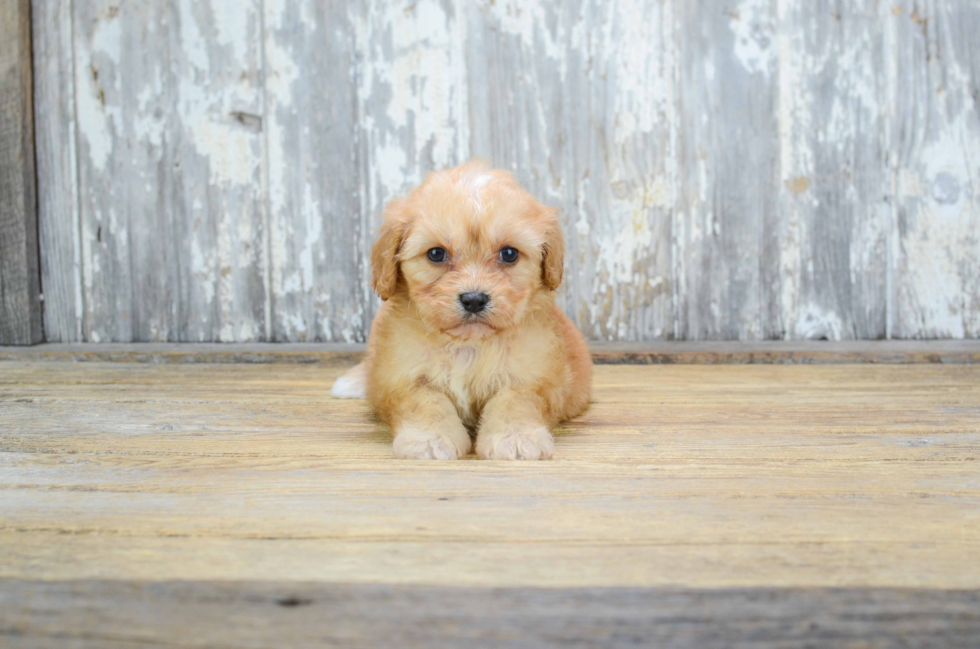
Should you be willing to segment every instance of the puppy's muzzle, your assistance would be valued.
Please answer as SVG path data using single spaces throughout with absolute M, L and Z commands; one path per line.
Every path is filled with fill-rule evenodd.
M 459 295 L 459 299 L 464 309 L 469 313 L 476 314 L 484 311 L 489 301 L 489 297 L 486 293 L 476 292 L 467 292 Z

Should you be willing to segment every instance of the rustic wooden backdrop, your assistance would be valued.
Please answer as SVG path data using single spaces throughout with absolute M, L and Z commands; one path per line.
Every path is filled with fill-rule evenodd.
M 378 302 L 369 294 L 367 255 L 383 202 L 416 184 L 427 171 L 479 156 L 511 170 L 544 201 L 562 208 L 569 253 L 562 304 L 593 340 L 980 337 L 980 8 L 979 0 L 573 0 L 395 1 L 254 0 L 33 0 L 33 24 L 37 163 L 45 331 L 51 341 L 364 341 Z

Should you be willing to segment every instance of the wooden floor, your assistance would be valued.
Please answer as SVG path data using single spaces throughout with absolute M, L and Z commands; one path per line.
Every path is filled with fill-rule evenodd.
M 328 387 L 345 368 L 318 364 L 158 364 L 5 360 L 0 372 L 0 647 L 249 646 L 640 646 L 717 647 L 850 646 L 980 646 L 980 365 L 752 365 L 596 366 L 594 405 L 584 417 L 559 429 L 554 461 L 538 463 L 395 461 L 388 432 L 359 401 L 332 400 Z

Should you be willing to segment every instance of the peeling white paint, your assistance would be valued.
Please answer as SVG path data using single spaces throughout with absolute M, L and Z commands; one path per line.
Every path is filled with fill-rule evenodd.
M 816 340 L 823 339 L 837 341 L 843 339 L 844 326 L 838 314 L 824 310 L 813 304 L 807 304 L 803 308 L 792 328 L 796 338 L 806 340 Z
M 209 0 L 208 4 L 212 11 L 216 42 L 220 45 L 228 48 L 233 59 L 237 61 L 245 61 L 253 50 L 253 34 L 250 30 L 249 21 L 259 18 L 256 14 L 245 9 L 241 0 Z
M 632 283 L 635 279 L 636 265 L 645 255 L 653 241 L 653 233 L 650 228 L 646 209 L 641 200 L 630 203 L 625 201 L 614 207 L 612 212 L 609 216 L 613 221 L 621 224 L 616 233 L 611 239 L 600 242 L 597 254 L 597 279 L 600 283 L 598 288 L 601 290 L 603 279 L 609 282 L 627 284 Z
M 281 314 L 286 331 L 293 335 L 302 337 L 308 331 L 306 322 L 302 315 L 298 313 Z
M 207 41 L 198 24 L 198 14 L 194 10 L 196 6 L 206 10 L 208 5 L 201 3 L 197 3 L 192 0 L 181 0 L 178 8 L 180 41 L 180 53 L 190 65 L 200 71 L 202 77 L 207 75 L 210 71 L 210 58 L 207 45 Z
M 162 80 L 157 67 L 152 80 L 147 80 L 137 96 L 138 111 L 134 121 L 133 128 L 136 137 L 142 142 L 147 142 L 154 147 L 162 147 L 167 127 L 166 114 L 152 110 L 158 100 L 163 93 Z
M 283 28 L 288 0 L 268 0 L 265 4 L 265 22 L 267 34 L 264 39 L 265 49 L 265 88 L 268 113 L 263 127 L 268 130 L 267 153 L 269 208 L 276 218 L 289 218 L 283 212 L 286 208 L 286 200 L 288 195 L 286 174 L 291 166 L 287 164 L 283 130 L 277 118 L 281 115 L 295 114 L 292 88 L 301 75 L 299 65 L 294 61 L 287 44 L 281 44 L 274 34 Z M 273 259 L 284 259 L 285 250 L 279 247 L 271 250 Z
M 421 0 L 407 8 L 393 4 L 369 13 L 366 19 L 357 22 L 357 40 L 364 49 L 359 91 L 366 136 L 369 144 L 369 172 L 376 192 L 371 198 L 372 209 L 380 213 L 381 203 L 409 189 L 422 179 L 423 164 L 422 153 L 430 155 L 436 169 L 450 166 L 468 158 L 468 138 L 466 99 L 465 32 L 464 3 L 453 4 L 449 14 L 437 0 Z M 410 161 L 405 151 L 410 147 L 419 157 Z
M 372 166 L 373 176 L 379 185 L 386 190 L 385 195 L 389 199 L 412 188 L 405 180 L 417 176 L 409 172 L 408 160 L 404 147 L 394 141 L 385 144 L 379 144 L 374 151 L 374 162 Z
M 901 107 L 906 131 L 892 130 L 917 144 L 914 150 L 895 145 L 897 206 L 894 230 L 893 331 L 901 337 L 952 338 L 980 337 L 980 239 L 977 234 L 980 217 L 980 198 L 976 193 L 980 183 L 980 122 L 974 96 L 975 85 L 951 38 L 958 35 L 955 8 L 939 3 L 931 15 L 926 30 L 906 14 L 889 17 L 885 42 L 896 48 L 903 34 L 913 33 L 912 51 L 920 56 L 889 64 L 885 90 L 892 105 Z
M 665 47 L 660 30 L 664 28 L 661 22 L 666 16 L 650 11 L 645 0 L 631 0 L 627 2 L 608 3 L 607 8 L 614 15 L 606 20 L 613 32 L 606 38 L 615 45 L 609 65 L 615 72 L 615 111 L 617 128 L 615 136 L 617 143 L 624 143 L 639 134 L 649 134 L 660 128 L 674 116 L 675 106 L 673 101 L 675 81 L 668 66 L 671 48 Z
M 236 105 L 234 87 L 214 86 L 200 82 L 208 78 L 211 70 L 207 42 L 196 21 L 191 0 L 182 0 L 181 15 L 181 33 L 182 51 L 190 68 L 179 79 L 177 107 L 181 122 L 197 152 L 209 161 L 209 170 L 213 181 L 219 184 L 242 185 L 254 182 L 260 161 L 254 134 L 234 123 L 230 116 Z M 243 32 L 240 36 L 243 40 L 248 36 Z
M 768 76 L 771 72 L 776 59 L 775 38 L 775 24 L 770 0 L 742 0 L 734 11 L 731 11 L 729 24 L 735 39 L 734 54 L 745 69 L 754 74 L 760 73 Z
M 76 57 L 78 62 L 75 69 L 76 105 L 78 132 L 88 146 L 89 158 L 96 171 L 103 172 L 113 152 L 116 130 L 121 124 L 122 117 L 117 105 L 111 103 L 111 98 L 120 92 L 116 67 L 121 58 L 122 36 L 120 21 L 107 20 L 97 23 L 90 41 L 80 41 Z
M 564 209 L 570 246 L 563 302 L 591 337 L 629 339 L 668 335 L 730 335 L 733 316 L 740 335 L 755 336 L 783 328 L 791 337 L 851 337 L 857 316 L 876 319 L 875 291 L 888 294 L 888 332 L 900 336 L 980 336 L 977 224 L 980 212 L 980 124 L 958 19 L 962 1 L 931 5 L 928 25 L 866 0 L 828 16 L 799 1 L 741 0 L 707 16 L 676 0 L 593 1 L 569 6 L 542 1 L 358 3 L 339 8 L 305 0 L 181 2 L 167 11 L 142 3 L 120 5 L 118 16 L 109 17 L 77 2 L 72 113 L 77 115 L 79 199 L 78 313 L 91 341 L 127 336 L 128 319 L 113 315 L 133 307 L 147 233 L 142 214 L 154 214 L 153 228 L 180 237 L 185 264 L 178 287 L 152 279 L 183 299 L 190 322 L 177 324 L 176 306 L 166 304 L 138 325 L 156 339 L 185 324 L 192 339 L 246 340 L 265 334 L 254 313 L 268 307 L 272 332 L 290 339 L 361 340 L 376 303 L 366 283 L 365 254 L 384 201 L 417 185 L 426 171 L 468 160 L 471 148 L 514 170 L 542 200 Z M 297 146 L 332 128 L 355 129 L 349 203 L 319 189 L 320 155 Z M 772 123 L 778 124 L 771 179 L 725 155 L 731 141 L 749 142 L 752 153 L 763 151 Z M 338 45 L 350 68 L 333 94 L 310 85 L 325 63 L 317 44 Z M 760 216 L 759 194 L 778 197 L 777 239 L 762 260 L 755 253 L 772 231 L 750 232 L 743 225 Z M 766 91 L 742 118 L 727 121 L 719 97 L 748 88 Z M 469 76 L 486 68 L 517 87 L 492 89 L 493 109 L 470 105 L 484 79 Z M 341 96 L 360 124 L 334 124 L 307 104 L 339 102 Z M 747 316 L 712 290 L 724 282 L 745 294 Z M 826 220 L 851 230 L 833 235 L 850 249 L 828 255 Z M 133 54 L 133 25 L 145 25 L 147 61 Z M 724 256 L 708 279 L 698 266 L 705 249 Z M 359 230 L 340 243 L 335 235 L 341 219 L 357 219 Z M 234 120 L 235 112 L 261 117 L 261 129 Z M 255 218 L 260 201 L 268 201 L 268 225 Z M 732 183 L 755 183 L 763 191 L 741 192 Z M 334 260 L 337 244 L 357 251 Z M 698 28 L 711 42 L 677 31 Z M 851 264 L 849 269 L 825 268 L 829 260 Z M 762 285 L 778 274 L 778 286 Z
M 901 263 L 906 286 L 900 293 L 900 303 L 917 315 L 918 327 L 927 335 L 957 338 L 977 335 L 977 330 L 967 330 L 971 308 L 965 301 L 964 287 L 980 275 L 980 244 L 977 240 L 979 207 L 977 197 L 972 194 L 972 187 L 976 187 L 980 177 L 971 177 L 971 173 L 980 175 L 972 166 L 969 151 L 980 151 L 980 129 L 973 125 L 976 120 L 974 106 L 964 105 L 963 109 L 923 147 L 918 159 L 920 172 L 902 169 L 900 186 L 909 211 L 906 218 L 910 232 L 903 242 Z M 965 263 L 963 255 L 972 239 L 973 264 Z
M 808 208 L 800 203 L 803 199 L 786 188 L 798 182 L 802 184 L 813 174 L 813 160 L 809 142 L 812 132 L 811 104 L 813 99 L 806 81 L 807 73 L 813 69 L 805 45 L 806 31 L 800 22 L 798 6 L 780 2 L 778 18 L 780 28 L 777 40 L 778 54 L 778 114 L 781 190 L 787 198 L 782 201 L 784 212 L 779 231 L 780 306 L 783 323 L 791 322 L 800 309 L 804 243 L 803 239 L 807 233 L 803 226 L 804 214 Z
M 548 11 L 555 11 L 553 3 L 537 1 L 502 0 L 498 2 L 490 2 L 486 8 L 502 32 L 519 37 L 523 47 L 555 60 L 561 57 L 560 43 L 546 26 L 550 24 Z
M 194 238 L 191 243 L 190 271 L 197 285 L 203 293 L 205 304 L 211 305 L 215 298 L 215 290 L 217 271 L 214 257 L 203 250 L 198 239 Z

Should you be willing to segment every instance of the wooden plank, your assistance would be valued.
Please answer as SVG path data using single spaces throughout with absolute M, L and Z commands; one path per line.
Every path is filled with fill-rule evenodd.
M 28 345 L 40 342 L 43 338 L 40 277 L 37 234 L 37 209 L 33 120 L 30 0 L 1 0 L 0 5 L 0 314 L 0 345 Z
M 87 341 L 165 341 L 258 340 L 264 338 L 265 312 L 261 164 L 262 143 L 261 40 L 258 0 L 242 3 L 219 0 L 204 3 L 138 4 L 95 1 L 74 4 L 75 66 L 79 164 L 84 317 L 83 338 Z
M 960 575 L 956 572 L 976 554 L 977 544 L 917 541 L 890 543 L 871 538 L 869 542 L 740 542 L 682 543 L 641 541 L 599 544 L 583 538 L 565 542 L 537 538 L 513 542 L 497 540 L 483 541 L 462 535 L 457 540 L 374 538 L 339 540 L 318 535 L 257 538 L 221 538 L 190 531 L 163 530 L 150 536 L 117 533 L 52 527 L 44 532 L 31 529 L 0 533 L 0 540 L 10 549 L 0 583 L 11 578 L 75 581 L 91 579 L 150 581 L 251 580 L 290 584 L 295 582 L 424 584 L 446 586 L 545 588 L 652 588 L 678 586 L 693 588 L 837 588 L 978 589 L 975 573 Z
M 357 160 L 359 138 L 355 26 L 348 3 L 325 3 L 312 0 L 277 0 L 264 3 L 265 84 L 268 146 L 267 160 L 270 242 L 270 339 L 278 341 L 365 341 L 369 324 L 370 276 L 366 253 L 374 236 L 375 214 L 368 215 L 361 209 L 361 170 Z
M 980 336 L 975 158 L 980 146 L 976 101 L 978 10 L 969 0 L 891 3 L 712 2 L 465 2 L 317 3 L 306 0 L 249 1 L 240 13 L 229 0 L 147 6 L 92 0 L 75 2 L 73 23 L 63 20 L 70 3 L 57 0 L 36 7 L 40 204 L 47 319 L 52 340 L 364 341 L 378 303 L 368 289 L 367 253 L 385 201 L 413 187 L 427 171 L 480 155 L 513 171 L 543 201 L 561 207 L 570 251 L 561 303 L 592 340 L 879 338 L 966 338 Z
M 10 647 L 276 646 L 600 646 L 781 647 L 788 643 L 856 647 L 924 646 L 973 647 L 980 636 L 980 569 L 969 559 L 980 545 L 978 467 L 979 366 L 636 366 L 595 368 L 595 401 L 584 417 L 559 428 L 554 462 L 394 462 L 387 429 L 369 414 L 365 402 L 329 398 L 328 386 L 345 368 L 303 365 L 91 363 L 5 362 L 0 379 L 0 642 Z
M 427 463 L 391 461 L 390 435 L 361 401 L 330 399 L 327 388 L 343 369 L 308 365 L 196 365 L 8 363 L 0 375 L 3 434 L 0 440 L 0 543 L 6 550 L 0 576 L 25 579 L 251 580 L 557 587 L 837 587 L 980 588 L 980 568 L 966 559 L 980 544 L 978 466 L 980 375 L 977 366 L 669 366 L 597 367 L 594 405 L 585 416 L 558 429 L 555 461 L 532 464 L 474 461 Z
M 707 341 L 685 342 L 670 341 L 661 343 L 628 343 L 592 344 L 594 362 L 600 364 L 843 364 L 855 363 L 862 364 L 980 363 L 980 344 L 976 341 L 859 341 L 834 343 L 807 341 L 767 341 L 756 343 L 742 343 L 723 341 Z
M 75 99 L 79 205 L 83 317 L 82 341 L 139 341 L 142 325 L 136 302 L 143 288 L 138 275 L 145 272 L 153 279 L 147 283 L 147 300 L 176 303 L 176 293 L 166 288 L 176 283 L 177 267 L 164 261 L 165 252 L 176 237 L 170 225 L 175 206 L 167 189 L 175 163 L 172 151 L 164 150 L 174 138 L 163 138 L 163 126 L 172 110 L 171 80 L 167 64 L 165 39 L 159 36 L 167 18 L 167 8 L 160 5 L 118 5 L 107 2 L 71 3 L 73 16 Z M 157 333 L 169 329 L 173 317 L 165 304 L 148 325 Z M 148 110 L 139 112 L 136 97 L 142 90 Z M 153 239 L 148 251 L 143 249 L 148 239 Z M 134 132 L 137 122 L 142 130 Z
M 722 7 L 713 2 L 686 2 L 679 12 L 680 104 L 679 176 L 682 189 L 677 206 L 675 294 L 678 302 L 678 339 L 780 339 L 786 334 L 779 301 L 782 280 L 779 265 L 778 193 L 774 184 L 779 177 L 778 71 L 776 3 L 769 0 L 748 0 Z
M 675 158 L 677 132 L 676 57 L 673 40 L 675 2 L 640 2 L 522 3 L 493 3 L 470 6 L 467 51 L 472 152 L 512 171 L 542 201 L 561 208 L 568 255 L 561 303 L 588 338 L 595 340 L 653 340 L 674 336 L 671 245 L 673 209 L 678 181 Z
M 678 586 L 689 588 L 828 588 L 977 589 L 975 575 L 951 577 L 976 551 L 975 544 L 867 543 L 784 542 L 773 544 L 726 542 L 719 544 L 634 543 L 598 544 L 582 540 L 565 543 L 539 539 L 517 542 L 472 540 L 354 539 L 344 541 L 314 536 L 303 538 L 188 538 L 186 531 L 171 539 L 97 532 L 53 530 L 44 533 L 26 530 L 13 534 L 3 533 L 0 538 L 12 551 L 4 558 L 15 567 L 5 571 L 1 582 L 13 578 L 76 582 L 91 579 L 120 581 L 199 580 L 228 581 L 252 580 L 283 584 L 310 581 L 322 583 L 382 583 L 495 588 L 660 588 Z M 700 577 L 705 569 L 718 572 L 711 581 Z M 904 579 L 881 579 L 882 574 L 904 575 Z
M 99 344 L 44 344 L 32 347 L 30 355 L 24 355 L 24 350 L 18 347 L 0 347 L 0 361 L 40 361 L 105 362 L 182 364 L 187 363 L 279 363 L 320 364 L 350 367 L 363 359 L 366 344 L 331 343 L 327 344 L 290 343 L 217 344 L 161 343 L 103 343 Z
M 38 190 L 38 216 L 42 283 L 45 295 L 44 321 L 45 339 L 49 342 L 80 342 L 83 338 L 83 320 L 85 316 L 82 292 L 82 270 L 76 141 L 75 96 L 72 3 L 68 0 L 52 0 L 32 3 L 35 125 Z
M 902 2 L 895 3 L 887 22 L 888 78 L 889 134 L 890 154 L 897 192 L 893 233 L 892 335 L 904 338 L 959 338 L 980 336 L 980 238 L 977 233 L 980 220 L 980 166 L 976 163 L 980 145 L 980 107 L 977 100 L 980 83 L 980 45 L 975 35 L 980 27 L 980 7 L 974 2 Z
M 753 343 L 706 341 L 685 342 L 679 341 L 633 343 L 592 343 L 591 348 L 594 362 L 600 364 L 839 364 L 860 363 L 883 364 L 961 364 L 980 363 L 980 341 L 853 341 L 832 343 L 820 341 L 772 341 Z M 173 363 L 314 363 L 337 366 L 350 366 L 363 358 L 366 345 L 341 343 L 319 344 L 290 343 L 218 344 L 167 344 L 105 344 L 43 344 L 30 348 L 0 347 L 0 361 L 73 361 Z
M 173 256 L 160 262 L 177 270 L 176 299 L 178 309 L 168 300 L 173 319 L 169 332 L 142 334 L 137 340 L 201 341 L 267 341 L 267 310 L 266 199 L 262 178 L 264 111 L 263 89 L 262 0 L 183 0 L 171 10 L 166 29 L 168 55 L 174 82 L 172 98 L 176 105 L 174 161 L 177 165 L 170 188 L 175 208 Z M 142 294 L 138 306 L 153 312 L 158 306 Z M 142 263 L 144 283 L 155 270 L 153 264 Z M 158 246 L 155 237 L 146 241 Z
M 940 591 L 884 589 L 759 589 L 697 590 L 677 588 L 649 589 L 521 589 L 439 588 L 427 586 L 241 582 L 124 582 L 86 581 L 66 583 L 20 580 L 0 582 L 0 635 L 10 648 L 177 646 L 260 647 L 277 646 L 438 648 L 469 647 L 560 647 L 583 646 L 712 649 L 734 647 L 768 648 L 800 646 L 884 648 L 898 646 L 972 648 L 980 641 L 980 591 Z
M 466 28 L 463 2 L 430 0 L 377 3 L 360 0 L 349 5 L 356 32 L 357 52 L 357 105 L 359 146 L 357 163 L 360 167 L 361 221 L 364 225 L 359 258 L 366 260 L 386 203 L 418 186 L 428 171 L 454 166 L 470 158 L 469 112 L 465 58 Z M 360 312 L 355 322 L 359 328 L 356 339 L 364 340 L 380 301 L 366 290 Z M 357 278 L 362 289 L 368 286 L 369 268 L 362 262 Z
M 779 3 L 778 43 L 780 152 L 780 208 L 778 260 L 780 268 L 782 322 L 788 337 L 795 339 L 880 339 L 886 337 L 889 228 L 891 224 L 892 187 L 885 128 L 884 76 L 886 71 L 883 32 L 891 7 L 870 0 L 846 3 L 828 1 Z

